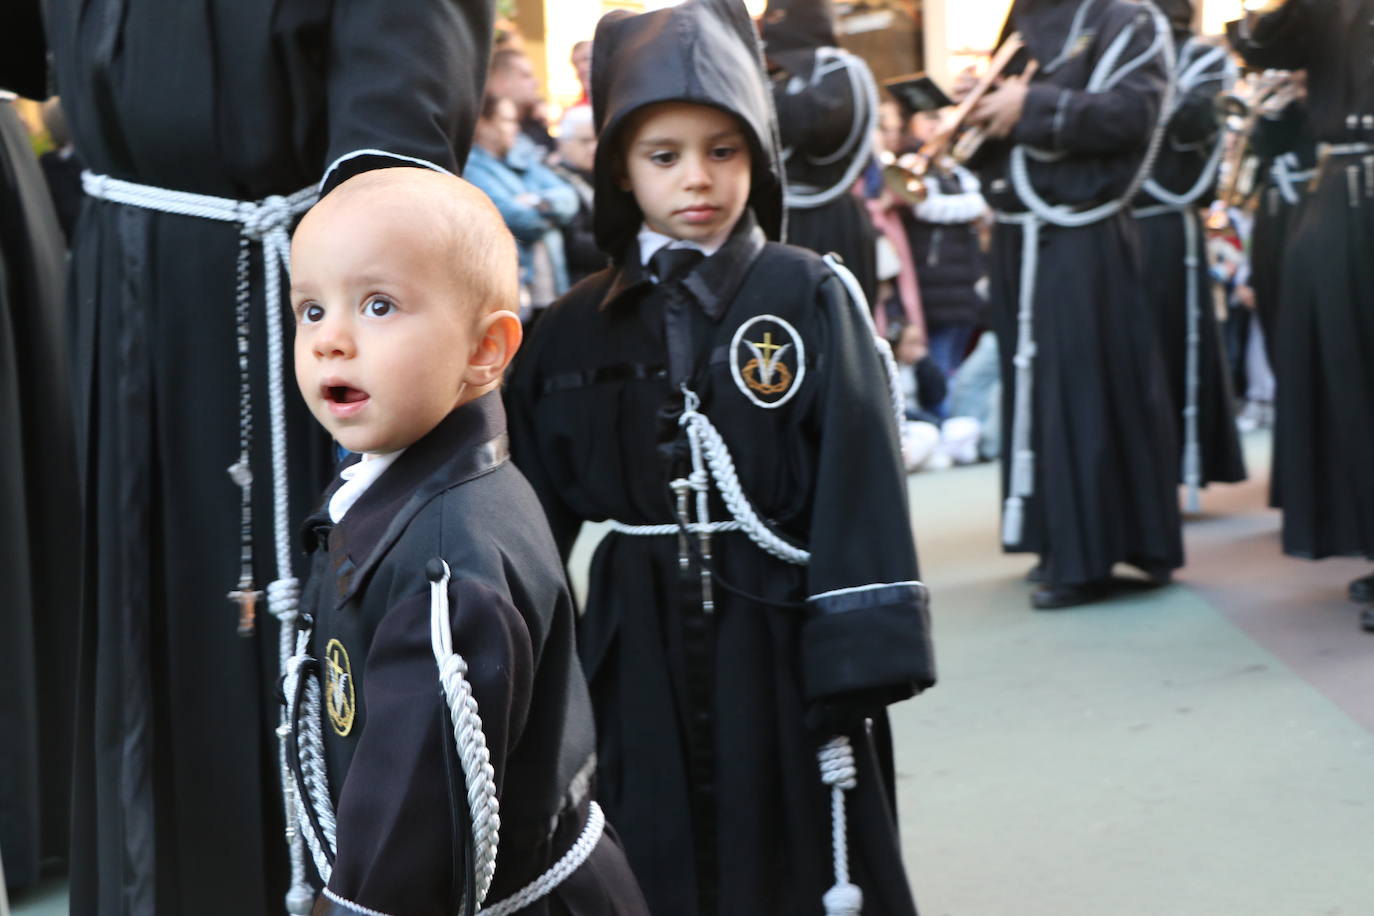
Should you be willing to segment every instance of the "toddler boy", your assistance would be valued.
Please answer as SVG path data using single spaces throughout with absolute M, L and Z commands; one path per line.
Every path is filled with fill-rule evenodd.
M 516 313 L 518 270 L 514 242 L 493 205 L 474 187 L 452 176 L 422 169 L 395 168 L 366 173 L 342 183 L 307 214 L 293 238 L 291 299 L 297 320 L 295 355 L 298 387 L 317 420 L 347 449 L 362 454 L 326 492 L 323 508 L 306 523 L 305 539 L 313 557 L 298 648 L 285 682 L 298 817 L 325 886 L 314 912 L 450 916 L 454 913 L 644 913 L 642 898 L 590 792 L 595 763 L 589 699 L 574 648 L 573 609 L 556 551 L 534 495 L 508 458 L 505 416 L 497 387 L 522 335 Z M 549 872 L 563 858 L 570 867 Z
M 783 221 L 776 127 L 752 25 L 739 2 L 688 2 L 639 16 L 612 12 L 598 26 L 593 53 L 593 108 L 600 136 L 595 161 L 597 239 L 615 264 L 583 281 L 550 310 L 515 367 L 510 391 L 515 457 L 542 499 L 561 547 L 567 551 L 584 520 L 615 520 L 596 554 L 579 639 L 597 713 L 601 793 L 655 915 L 815 913 L 823 896 L 833 913 L 914 913 L 893 823 L 890 737 L 884 707 L 934 683 L 924 587 L 918 580 L 890 390 L 865 309 L 852 301 L 843 279 L 814 253 L 777 244 Z M 848 836 L 848 853 L 832 849 L 832 829 Z

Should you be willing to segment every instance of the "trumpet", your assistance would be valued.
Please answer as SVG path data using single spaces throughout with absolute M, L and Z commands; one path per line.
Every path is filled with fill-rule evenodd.
M 1254 189 L 1257 160 L 1251 153 L 1251 140 L 1259 118 L 1276 116 L 1304 92 L 1304 83 L 1294 72 L 1271 70 L 1261 75 L 1255 82 L 1249 101 L 1234 94 L 1218 97 L 1217 105 L 1230 146 L 1221 164 L 1223 184 L 1217 195 L 1217 199 L 1206 220 L 1206 227 L 1213 232 L 1223 232 L 1230 227 L 1229 209 L 1243 204 L 1251 195 Z
M 981 127 L 968 127 L 967 120 L 974 107 L 992 88 L 1024 44 L 1019 33 L 1013 32 L 995 53 L 986 72 L 958 105 L 936 135 L 925 142 L 916 152 L 898 156 L 889 151 L 880 152 L 878 159 L 883 168 L 883 176 L 886 187 L 903 202 L 914 205 L 927 199 L 930 173 L 948 174 L 954 166 L 967 162 L 979 150 L 986 139 L 986 131 Z M 1037 64 L 1032 60 L 1019 78 L 1028 82 L 1034 74 Z

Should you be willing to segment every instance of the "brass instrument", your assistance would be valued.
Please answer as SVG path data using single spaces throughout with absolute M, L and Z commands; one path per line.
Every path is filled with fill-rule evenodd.
M 1025 46 L 1021 36 L 1014 31 L 994 54 L 987 71 L 961 101 L 936 135 L 924 143 L 918 151 L 900 157 L 887 150 L 878 155 L 887 188 L 903 202 L 914 205 L 924 201 L 927 196 L 928 177 L 932 171 L 942 175 L 948 173 L 954 165 L 966 162 L 976 153 L 986 139 L 986 131 L 980 127 L 968 127 L 966 122 L 971 111 L 995 84 L 1015 56 Z M 1018 79 L 1028 82 L 1034 74 L 1037 64 L 1032 60 Z
M 1230 145 L 1221 163 L 1222 186 L 1206 221 L 1207 228 L 1215 233 L 1225 231 L 1230 225 L 1229 209 L 1242 205 L 1254 191 L 1257 160 L 1250 152 L 1254 130 L 1260 118 L 1276 116 L 1304 92 L 1304 84 L 1293 72 L 1270 70 L 1258 77 L 1249 101 L 1233 94 L 1220 97 L 1217 104 Z

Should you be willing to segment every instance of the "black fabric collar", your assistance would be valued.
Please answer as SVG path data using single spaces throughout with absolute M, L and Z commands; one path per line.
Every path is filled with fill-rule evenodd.
M 329 563 L 335 574 L 338 604 L 344 603 L 354 595 L 387 551 L 393 546 L 414 516 L 436 495 L 500 467 L 510 458 L 505 414 L 499 391 L 493 391 L 454 410 L 432 431 L 407 449 L 363 494 L 329 535 Z M 328 499 L 338 487 L 338 481 L 326 491 L 324 508 L 307 522 L 308 529 L 318 538 L 320 523 L 328 525 Z
M 720 249 L 697 265 L 683 280 L 682 285 L 711 320 L 719 321 L 734 298 L 754 261 L 765 245 L 766 238 L 750 210 L 745 210 L 731 235 Z M 615 273 L 613 281 L 598 306 L 599 310 L 612 309 L 633 298 L 630 294 L 654 284 L 642 261 L 637 244 L 632 242 L 627 248 Z

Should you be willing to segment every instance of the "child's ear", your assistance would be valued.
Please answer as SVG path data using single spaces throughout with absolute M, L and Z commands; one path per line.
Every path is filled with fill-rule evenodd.
M 523 328 L 516 313 L 507 310 L 500 310 L 489 313 L 480 319 L 475 330 L 473 348 L 463 380 L 471 386 L 480 388 L 500 381 L 504 372 L 520 346 L 523 336 Z

